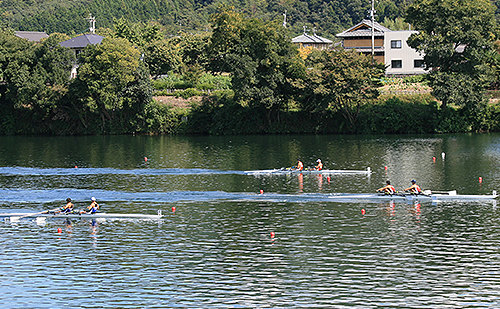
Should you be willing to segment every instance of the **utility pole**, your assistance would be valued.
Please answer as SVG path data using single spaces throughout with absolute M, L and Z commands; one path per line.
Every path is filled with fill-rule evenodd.
M 374 24 L 374 15 L 375 17 L 374 2 L 376 0 L 372 0 L 370 13 L 371 21 L 371 44 L 372 52 L 371 50 L 372 56 L 372 65 L 374 62 Z
M 89 17 L 85 19 L 89 20 L 90 26 L 90 28 L 89 29 L 92 34 L 95 34 L 95 17 L 92 16 L 92 14 L 89 14 Z

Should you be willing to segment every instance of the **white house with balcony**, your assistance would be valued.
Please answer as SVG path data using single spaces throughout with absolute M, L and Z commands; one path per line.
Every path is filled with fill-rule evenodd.
M 410 30 L 393 31 L 381 25 L 377 22 L 374 22 L 372 31 L 372 22 L 366 19 L 356 25 L 338 34 L 337 37 L 341 38 L 343 48 L 348 49 L 354 49 L 366 55 L 372 55 L 377 62 L 386 64 L 386 75 L 399 75 L 397 76 L 424 74 L 426 72 L 423 61 L 423 54 L 418 53 L 417 51 L 408 46 L 407 41 L 411 34 L 419 32 Z

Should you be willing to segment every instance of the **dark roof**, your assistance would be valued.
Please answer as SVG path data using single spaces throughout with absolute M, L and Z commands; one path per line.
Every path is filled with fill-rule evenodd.
M 360 37 L 371 36 L 372 24 L 371 20 L 364 19 L 360 23 L 336 35 L 338 37 Z M 374 22 L 373 29 L 374 27 L 374 36 L 384 36 L 384 32 L 388 32 L 393 31 L 381 25 L 377 22 Z
M 104 38 L 105 37 L 93 34 L 85 34 L 80 36 L 79 36 L 66 41 L 61 42 L 60 45 L 64 47 L 72 48 L 74 49 L 83 48 L 90 44 L 100 44 Z
M 313 35 L 309 35 L 305 33 L 292 39 L 292 43 L 314 44 L 331 44 L 334 43 L 330 40 L 319 36 L 315 34 Z
M 39 42 L 42 40 L 41 39 L 49 37 L 47 36 L 49 35 L 45 32 L 39 32 L 21 31 L 15 31 L 15 35 L 18 37 L 26 39 L 29 41 L 34 42 Z

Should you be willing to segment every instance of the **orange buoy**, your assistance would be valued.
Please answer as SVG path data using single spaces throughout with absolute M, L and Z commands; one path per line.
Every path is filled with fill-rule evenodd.
M 147 157 L 144 157 L 144 161 L 147 162 L 148 158 L 147 160 Z
M 172 208 L 172 212 L 175 212 L 176 211 L 176 207 L 174 205 Z
M 330 176 L 327 176 L 327 181 L 330 182 L 331 178 Z
M 479 183 L 482 183 L 482 177 L 479 177 Z
M 436 157 L 433 157 L 433 161 L 435 164 L 436 160 Z
M 275 236 L 275 232 L 271 232 L 270 234 L 271 238 L 274 238 Z
M 361 212 L 362 215 L 365 215 L 365 209 L 362 209 Z
M 79 168 L 76 166 L 75 164 L 75 168 Z
M 389 169 L 387 168 L 389 167 L 385 166 L 385 170 Z
M 62 229 L 60 228 L 58 228 L 57 231 L 57 233 L 60 233 L 58 234 L 62 233 Z
M 264 193 L 262 189 L 260 190 L 260 194 L 263 194 Z

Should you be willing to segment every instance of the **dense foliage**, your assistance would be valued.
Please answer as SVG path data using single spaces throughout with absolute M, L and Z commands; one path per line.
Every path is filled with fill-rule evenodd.
M 424 60 L 437 68 L 428 78 L 416 77 L 412 79 L 431 84 L 434 96 L 380 96 L 379 88 L 386 82 L 383 65 L 373 63 L 371 57 L 339 48 L 328 50 L 299 49 L 291 43 L 294 29 L 286 28 L 277 19 L 248 17 L 232 8 L 224 6 L 210 16 L 210 31 L 192 34 L 184 32 L 170 37 L 167 28 L 157 21 L 134 22 L 126 18 L 114 18 L 111 27 L 97 30 L 106 37 L 100 45 L 89 45 L 75 58 L 74 52 L 60 46 L 60 42 L 70 37 L 56 32 L 40 43 L 31 43 L 15 36 L 9 27 L 0 28 L 0 134 L 107 134 L 174 133 L 218 134 L 279 133 L 415 133 L 464 132 L 500 129 L 500 108 L 486 104 L 484 93 L 485 86 L 498 84 L 500 58 L 494 48 L 496 26 L 491 8 L 482 6 L 484 0 L 464 1 L 450 7 L 451 0 L 418 0 L 408 9 L 406 17 L 424 29 L 409 41 L 414 47 L 429 54 Z M 175 108 L 152 100 L 155 90 L 157 95 L 182 97 L 203 96 L 201 103 L 193 103 L 187 108 Z M 468 9 L 476 14 L 458 22 L 465 31 L 454 32 L 447 27 L 457 16 L 463 18 Z M 443 15 L 432 32 L 433 18 L 418 18 L 419 14 L 427 12 Z M 383 2 L 383 11 L 397 16 L 401 14 L 389 1 Z M 476 31 L 467 31 L 474 23 L 485 24 Z M 70 78 L 70 71 L 77 64 L 77 78 Z M 401 19 L 393 19 L 394 27 L 402 26 Z M 462 52 L 457 52 L 457 46 L 467 43 Z M 437 13 L 432 10 L 442 5 Z
M 430 75 L 430 82 L 435 97 L 442 102 L 444 108 L 448 103 L 464 107 L 471 117 L 476 118 L 485 105 L 483 92 L 486 88 L 495 82 L 495 73 L 492 66 L 496 61 L 496 52 L 493 45 L 497 29 L 494 16 L 496 7 L 488 0 L 417 0 L 406 10 L 406 20 L 419 29 L 419 33 L 412 35 L 408 41 L 409 46 L 424 53 L 424 62 L 428 68 L 435 68 Z
M 124 18 L 131 21 L 144 23 L 154 21 L 163 26 L 168 34 L 175 34 L 180 32 L 206 31 L 210 26 L 210 16 L 217 12 L 218 7 L 228 2 L 221 0 L 127 0 L 120 1 L 106 0 L 95 1 L 91 0 L 62 1 L 50 0 L 41 1 L 19 0 L 0 1 L 0 8 L 1 20 L 16 30 L 57 32 L 72 34 L 78 34 L 88 29 L 88 23 L 85 19 L 90 13 L 97 17 L 98 27 L 112 27 L 115 19 Z M 334 35 L 355 24 L 367 16 L 367 11 L 370 6 L 370 1 L 348 0 L 328 0 L 324 1 L 302 0 L 280 1 L 274 0 L 268 1 L 253 0 L 249 1 L 234 1 L 230 2 L 238 12 L 242 12 L 245 16 L 266 21 L 278 19 L 282 21 L 285 10 L 287 15 L 287 25 L 294 35 L 301 34 L 304 25 L 311 29 L 316 28 L 323 36 L 333 39 Z M 404 10 L 411 0 L 376 0 L 377 19 L 382 22 L 386 18 L 392 20 L 403 15 Z

